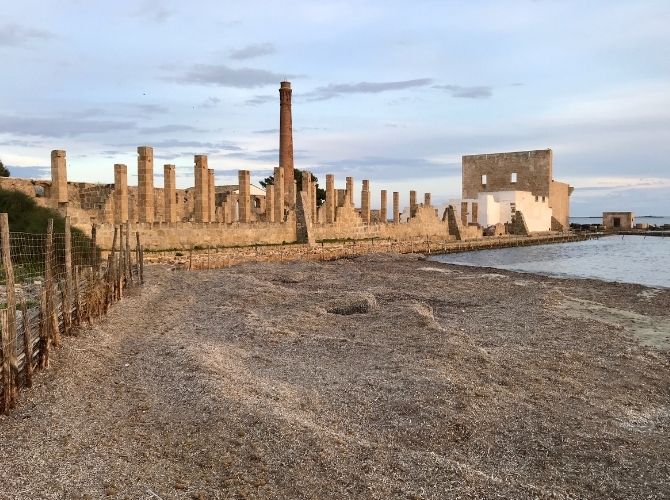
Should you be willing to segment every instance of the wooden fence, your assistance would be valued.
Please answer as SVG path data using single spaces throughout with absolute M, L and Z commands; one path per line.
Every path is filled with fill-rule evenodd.
M 92 231 L 92 238 L 87 238 L 77 231 L 71 232 L 69 217 L 65 220 L 64 232 L 54 233 L 53 219 L 49 220 L 47 232 L 43 234 L 10 232 L 7 213 L 0 215 L 0 250 L 2 257 L 0 269 L 0 412 L 7 414 L 16 404 L 19 388 L 31 386 L 34 370 L 49 367 L 50 348 L 60 346 L 62 336 L 71 334 L 79 327 L 91 323 L 94 318 L 106 314 L 111 304 L 121 299 L 125 288 L 139 286 L 144 282 L 143 255 L 139 232 L 132 238 L 129 224 L 116 227 L 113 248 L 104 259 L 95 242 L 95 225 Z

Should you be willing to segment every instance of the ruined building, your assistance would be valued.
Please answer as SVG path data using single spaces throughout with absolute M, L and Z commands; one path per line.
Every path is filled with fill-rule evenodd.
M 189 248 L 195 246 L 235 246 L 299 242 L 310 243 L 327 240 L 384 238 L 401 241 L 418 239 L 457 240 L 482 238 L 482 222 L 493 217 L 497 205 L 500 219 L 501 193 L 514 192 L 519 224 L 523 233 L 533 232 L 535 216 L 528 198 L 544 206 L 556 230 L 567 226 L 570 186 L 552 180 L 551 150 L 463 157 L 463 200 L 448 206 L 433 206 L 431 193 L 423 193 L 423 204 L 418 201 L 416 191 L 409 191 L 410 207 L 401 215 L 400 193 L 392 192 L 390 201 L 387 190 L 375 191 L 369 179 L 362 180 L 360 191 L 361 207 L 354 206 L 354 177 L 347 177 L 343 185 L 338 188 L 334 174 L 325 174 L 326 201 L 322 206 L 317 206 L 317 187 L 310 172 L 303 171 L 299 193 L 294 177 L 291 84 L 285 81 L 280 83 L 280 121 L 278 166 L 274 170 L 274 183 L 264 190 L 251 184 L 249 170 L 239 170 L 237 185 L 216 185 L 215 173 L 206 155 L 195 155 L 193 161 L 194 186 L 187 189 L 176 189 L 176 165 L 163 165 L 163 187 L 154 186 L 154 149 L 149 146 L 137 147 L 138 186 L 128 186 L 128 165 L 114 164 L 114 184 L 100 184 L 68 182 L 66 151 L 56 150 L 51 153 L 51 181 L 9 178 L 0 178 L 0 188 L 19 190 L 35 198 L 38 204 L 51 207 L 69 216 L 73 224 L 89 234 L 95 225 L 98 243 L 104 248 L 111 248 L 115 225 L 130 223 L 133 230 L 141 232 L 147 249 Z M 519 214 L 527 211 L 525 225 Z
M 501 223 L 511 223 L 516 212 L 521 212 L 531 232 L 568 230 L 569 226 L 569 198 L 574 189 L 570 185 L 553 179 L 553 154 L 551 149 L 462 156 L 462 199 L 452 202 L 464 224 L 478 224 L 482 226 L 489 226 Z

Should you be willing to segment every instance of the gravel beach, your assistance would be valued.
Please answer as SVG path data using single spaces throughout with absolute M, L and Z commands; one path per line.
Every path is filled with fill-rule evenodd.
M 252 263 L 211 271 L 172 271 L 166 266 L 147 266 L 147 284 L 113 307 L 108 316 L 51 352 L 51 368 L 36 375 L 33 388 L 23 390 L 13 414 L 0 417 L 0 499 L 148 498 L 670 498 L 670 289 L 549 277 L 435 263 L 416 255 L 366 255 L 329 262 Z

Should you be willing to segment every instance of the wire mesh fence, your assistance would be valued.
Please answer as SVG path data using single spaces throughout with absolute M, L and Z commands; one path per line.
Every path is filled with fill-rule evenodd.
M 48 367 L 50 347 L 59 347 L 62 335 L 69 335 L 77 328 L 106 313 L 111 304 L 121 299 L 125 288 L 143 283 L 143 253 L 138 232 L 133 239 L 128 224 L 116 228 L 111 252 L 104 257 L 95 243 L 95 225 L 90 238 L 79 231 L 72 231 L 67 217 L 64 233 L 54 233 L 51 219 L 45 234 L 10 232 L 7 214 L 0 214 L 0 341 L 0 412 L 7 413 L 15 404 L 19 387 L 32 385 L 32 374 L 35 369 Z

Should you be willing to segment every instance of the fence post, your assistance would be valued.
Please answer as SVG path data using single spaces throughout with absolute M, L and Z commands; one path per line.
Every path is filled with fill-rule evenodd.
M 144 275 L 143 271 L 144 267 L 144 260 L 143 256 L 144 254 L 144 250 L 142 245 L 140 245 L 140 284 L 144 284 Z
M 141 249 L 140 236 L 140 232 L 136 230 L 136 258 L 138 269 L 138 278 L 141 285 L 143 282 L 141 264 L 142 266 Z
M 2 261 L 5 273 L 7 308 L 3 313 L 2 320 L 1 343 L 3 355 L 2 363 L 3 383 L 3 409 L 6 414 L 14 405 L 16 399 L 17 381 L 16 341 L 17 337 L 16 326 L 16 304 L 13 269 L 11 260 L 8 217 L 7 213 L 1 213 L 0 218 L 0 236 L 2 247 Z
M 60 333 L 57 322 L 54 329 L 53 315 L 55 310 L 54 303 L 53 268 L 54 255 L 53 248 L 53 219 L 48 219 L 47 235 L 45 253 L 45 276 L 46 302 L 46 316 L 48 341 L 50 337 L 55 347 L 60 347 Z
M 74 272 L 74 302 L 76 314 L 75 316 L 77 325 L 81 325 L 82 313 L 82 305 L 80 297 L 80 267 L 75 265 Z
M 119 226 L 119 252 L 117 262 L 117 273 L 116 277 L 117 283 L 117 300 L 121 300 L 122 296 L 123 281 L 125 274 L 125 258 L 124 253 L 125 253 L 123 225 L 121 223 Z
M 118 228 L 114 225 L 114 232 L 111 250 L 109 257 L 108 255 L 107 278 L 107 290 L 108 290 L 106 303 L 105 308 L 105 312 L 109 303 L 114 301 L 115 297 L 115 255 L 114 255 L 118 233 Z
M 95 222 L 93 222 L 91 230 L 91 239 L 90 250 L 92 254 L 91 257 L 92 263 L 91 261 L 91 266 L 94 270 L 94 274 L 97 279 L 98 275 L 99 265 L 98 259 L 97 246 L 97 227 Z
M 70 216 L 65 216 L 65 268 L 66 276 L 65 291 L 63 305 L 63 319 L 65 332 L 68 333 L 72 324 L 72 298 L 73 294 L 72 283 L 72 253 L 70 220 Z
M 21 300 L 22 322 L 24 335 L 23 337 L 24 343 L 24 366 L 23 370 L 25 383 L 27 387 L 32 387 L 32 378 L 33 368 L 32 364 L 33 352 L 33 346 L 27 304 L 25 299 Z
M 129 283 L 133 284 L 132 267 L 131 259 L 130 242 L 130 222 L 126 220 L 126 260 L 125 265 L 126 273 Z

